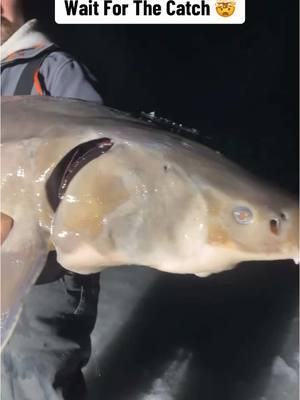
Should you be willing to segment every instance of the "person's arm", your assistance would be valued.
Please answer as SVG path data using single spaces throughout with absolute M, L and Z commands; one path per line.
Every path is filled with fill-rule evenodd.
M 4 242 L 7 237 L 13 226 L 13 219 L 9 216 L 4 213 L 1 212 L 0 226 L 1 234 L 1 244 Z
M 102 98 L 96 89 L 96 82 L 94 77 L 90 73 L 85 66 L 82 65 L 69 55 L 63 52 L 57 51 L 48 56 L 41 65 L 40 72 L 43 77 L 46 88 L 50 95 L 55 97 L 76 98 L 89 101 L 95 101 L 102 104 L 103 102 Z

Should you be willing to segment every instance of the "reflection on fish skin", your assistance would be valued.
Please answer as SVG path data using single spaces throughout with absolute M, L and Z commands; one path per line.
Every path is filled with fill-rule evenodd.
M 191 273 L 202 276 L 230 269 L 240 262 L 250 260 L 299 259 L 298 238 L 298 203 L 290 196 L 261 182 L 219 154 L 200 144 L 157 129 L 153 126 L 96 104 L 67 99 L 24 97 L 2 98 L 2 183 L 1 188 L 3 195 L 2 210 L 16 221 L 13 238 L 4 243 L 3 254 L 9 253 L 9 245 L 22 253 L 22 272 L 9 280 L 14 288 L 24 285 L 29 289 L 41 268 L 31 272 L 41 255 L 54 248 L 60 264 L 71 271 L 87 274 L 118 265 L 144 265 L 168 272 L 183 274 Z M 53 211 L 45 187 L 56 167 L 72 149 L 83 149 L 91 140 L 102 141 L 106 138 L 114 145 L 98 157 L 89 160 L 78 157 L 77 163 L 85 162 L 82 168 L 77 168 L 61 196 L 58 207 Z M 24 245 L 24 233 L 31 227 L 34 233 L 33 241 Z M 57 177 L 59 191 L 69 171 L 64 169 Z M 13 299 L 13 290 L 8 296 Z

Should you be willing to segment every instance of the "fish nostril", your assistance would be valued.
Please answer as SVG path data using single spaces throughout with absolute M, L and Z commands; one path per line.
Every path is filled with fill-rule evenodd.
M 274 218 L 270 220 L 270 229 L 273 234 L 278 235 L 279 233 L 280 228 L 280 224 L 279 220 L 278 220 Z
M 280 217 L 282 221 L 286 221 L 288 218 L 287 219 L 287 214 L 283 212 L 281 212 L 280 215 Z

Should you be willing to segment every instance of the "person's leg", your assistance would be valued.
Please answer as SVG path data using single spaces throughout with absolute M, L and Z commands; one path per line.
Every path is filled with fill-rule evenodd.
M 54 282 L 35 285 L 25 299 L 22 313 L 14 333 L 4 350 L 2 354 L 1 367 L 2 383 L 1 392 L 2 398 L 6 400 L 80 400 L 84 399 L 85 385 L 81 369 L 88 361 L 91 348 L 90 335 L 95 323 L 99 290 L 99 274 L 83 275 L 68 273 Z

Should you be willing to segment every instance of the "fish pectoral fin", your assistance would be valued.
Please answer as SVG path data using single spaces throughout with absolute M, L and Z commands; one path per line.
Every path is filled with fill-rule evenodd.
M 41 272 L 46 261 L 48 252 L 46 240 L 45 241 L 41 229 L 29 211 L 25 213 L 21 212 L 13 216 L 14 224 L 12 228 L 1 247 L 1 351 L 11 335 L 16 324 L 21 311 L 23 298 L 29 291 Z
M 212 272 L 203 272 L 201 273 L 195 273 L 194 275 L 198 277 L 203 278 L 210 276 L 210 275 L 214 273 Z
M 212 268 L 208 271 L 199 272 L 194 274 L 196 276 L 202 278 L 204 278 L 216 273 L 224 272 L 235 268 L 237 265 L 237 263 L 230 263 L 222 265 L 222 267 L 218 267 Z

